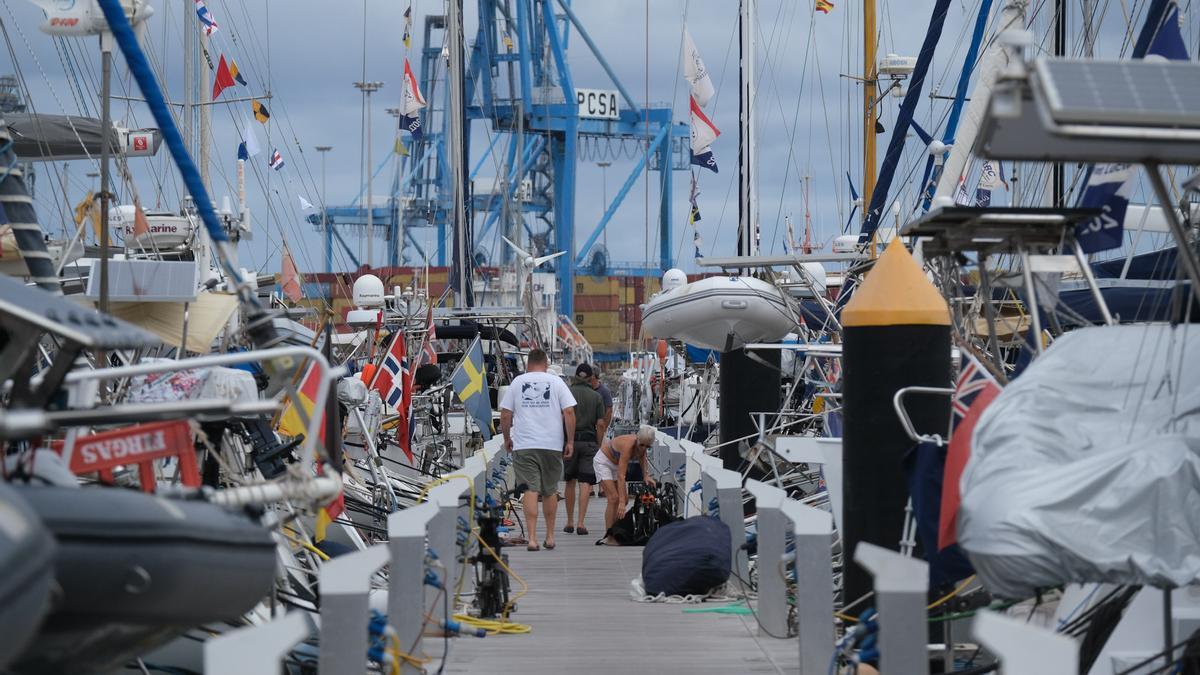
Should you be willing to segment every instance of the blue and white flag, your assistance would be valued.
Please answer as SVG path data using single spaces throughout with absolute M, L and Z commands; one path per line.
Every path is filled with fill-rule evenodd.
M 246 142 L 244 141 L 239 144 L 237 154 L 237 159 L 245 161 L 249 159 L 249 154 Z
M 284 161 L 280 152 L 277 148 L 272 154 L 268 165 L 273 169 L 277 171 L 283 168 L 284 164 Z
M 219 30 L 218 25 L 203 0 L 194 0 L 196 13 L 198 18 L 202 25 L 202 29 L 206 36 L 211 36 Z
M 1123 224 L 1129 204 L 1129 198 L 1135 183 L 1136 167 L 1131 164 L 1100 164 L 1094 166 L 1080 202 L 1080 208 L 1099 208 L 1102 214 L 1076 225 L 1076 237 L 1083 253 L 1092 253 L 1122 246 L 1123 240 Z
M 719 171 L 711 150 L 711 145 L 721 133 L 702 111 L 694 96 L 690 96 L 691 124 L 691 163 L 712 170 L 715 174 Z
M 408 130 L 415 140 L 420 140 L 423 135 L 420 111 L 426 107 L 426 101 L 422 96 L 407 57 L 404 62 L 404 88 L 400 119 L 401 128 Z
M 1101 208 L 1102 214 L 1076 226 L 1076 237 L 1084 253 L 1092 253 L 1122 246 L 1124 236 L 1123 225 L 1136 175 L 1136 167 L 1128 164 L 1099 164 L 1093 166 L 1079 204 L 1082 208 Z M 1159 60 L 1188 60 L 1189 56 L 1181 33 L 1179 9 L 1173 3 L 1148 47 L 1146 59 Z
M 684 52 L 683 56 L 685 77 L 689 84 L 692 96 L 700 106 L 705 107 L 715 92 L 709 73 L 695 46 L 690 34 L 685 25 L 684 32 Z
M 975 205 L 979 207 L 990 207 L 992 192 L 1002 185 L 1007 189 L 1008 185 L 1004 175 L 1003 163 L 987 160 L 983 164 L 975 195 Z
M 699 232 L 695 232 L 693 238 L 694 250 L 694 259 L 701 259 L 704 257 L 701 251 L 701 248 L 703 244 L 702 238 Z

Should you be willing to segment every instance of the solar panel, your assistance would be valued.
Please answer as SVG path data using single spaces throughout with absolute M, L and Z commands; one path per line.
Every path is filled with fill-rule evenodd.
M 1189 128 L 1200 128 L 1200 64 L 1156 59 L 1127 61 L 1056 59 L 1041 58 L 1036 62 L 1036 74 L 1051 115 L 1058 124 L 1094 123 L 1124 126 L 1143 126 Z

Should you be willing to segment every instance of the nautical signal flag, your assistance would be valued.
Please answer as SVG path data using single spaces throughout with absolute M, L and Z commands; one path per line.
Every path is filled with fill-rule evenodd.
M 819 12 L 827 14 L 834 8 L 834 4 L 829 0 L 815 0 L 815 10 Z
M 302 297 L 301 277 L 289 248 L 285 246 L 281 262 L 280 283 L 281 293 L 293 303 L 299 302 Z
M 419 111 L 426 107 L 426 101 L 422 96 L 407 57 L 404 62 L 404 87 L 403 100 L 399 119 L 400 127 L 409 131 L 414 139 L 420 140 L 423 135 Z
M 235 81 L 242 86 L 248 86 L 246 81 L 240 73 L 235 61 L 231 58 L 229 61 L 229 71 Z
M 394 153 L 400 156 L 405 157 L 409 156 L 409 152 L 406 147 L 401 138 L 397 137 L 394 143 Z
M 490 439 L 493 433 L 492 422 L 492 412 L 480 337 L 477 335 L 469 348 L 461 359 L 451 378 L 453 389 L 463 404 L 465 410 L 477 423 L 485 441 Z
M 218 31 L 219 27 L 212 15 L 210 11 L 202 0 L 194 0 L 196 14 L 199 20 L 202 25 L 202 29 L 206 36 L 210 36 Z
M 280 152 L 277 148 L 272 154 L 269 161 L 269 166 L 273 169 L 277 171 L 283 168 L 284 164 L 284 161 Z
M 691 163 L 709 169 L 715 173 L 719 172 L 717 165 L 710 148 L 711 144 L 721 133 L 704 113 L 694 96 L 689 96 L 691 115 Z
M 405 336 L 402 330 L 397 330 L 380 366 L 376 371 L 370 386 L 378 391 L 384 402 L 396 410 L 398 414 L 396 432 L 397 442 L 411 464 L 415 460 L 411 450 L 409 429 L 410 425 L 412 383 L 411 373 L 407 357 Z
M 403 14 L 404 22 L 404 30 L 402 39 L 406 49 L 410 49 L 411 47 L 412 8 L 410 4 Z
M 212 92 L 212 99 L 216 100 L 222 91 L 227 88 L 235 85 L 235 80 L 224 55 L 221 55 L 217 69 Z
M 256 100 L 252 102 L 252 108 L 255 119 L 261 123 L 266 124 L 270 118 L 269 112 L 265 105 Z

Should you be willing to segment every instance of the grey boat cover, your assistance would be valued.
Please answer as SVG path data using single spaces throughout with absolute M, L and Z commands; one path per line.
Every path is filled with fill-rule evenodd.
M 13 151 L 24 161 L 81 159 L 100 156 L 103 138 L 101 121 L 94 118 L 63 115 L 8 113 L 4 118 L 13 139 Z M 117 149 L 120 145 L 120 139 L 115 129 L 110 128 L 110 146 Z
M 1200 399 L 1200 326 L 1159 324 L 1087 328 L 1065 335 L 1005 388 L 985 411 L 974 430 L 971 455 L 961 479 L 962 500 L 958 523 L 958 539 L 989 591 L 1005 598 L 1029 598 L 1036 589 L 1069 582 L 1104 582 L 1177 587 L 1200 582 Z

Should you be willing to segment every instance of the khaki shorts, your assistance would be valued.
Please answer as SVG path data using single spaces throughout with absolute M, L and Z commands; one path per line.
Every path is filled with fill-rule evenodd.
M 562 451 L 542 449 L 524 449 L 513 451 L 513 467 L 517 486 L 524 484 L 527 489 L 545 497 L 557 494 L 558 483 L 562 479 L 564 463 Z

